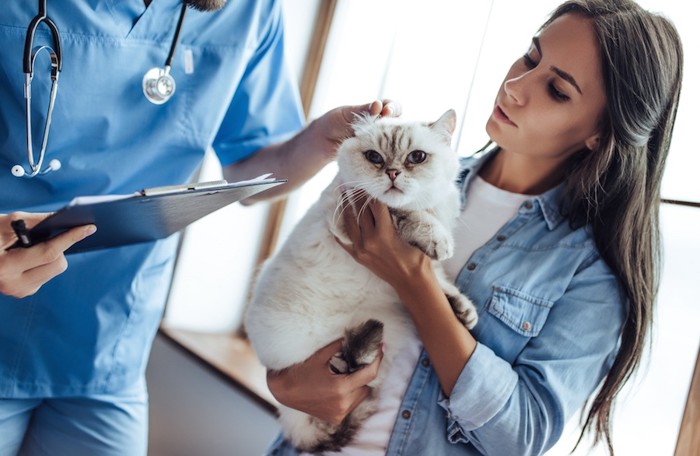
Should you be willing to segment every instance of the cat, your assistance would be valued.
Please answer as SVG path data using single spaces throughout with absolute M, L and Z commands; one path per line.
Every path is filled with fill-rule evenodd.
M 403 121 L 396 118 L 377 118 L 360 115 L 353 124 L 354 135 L 341 143 L 337 152 L 338 174 L 296 226 L 278 253 L 264 265 L 257 280 L 244 320 L 244 326 L 255 352 L 267 369 L 277 371 L 301 362 L 332 341 L 343 338 L 342 351 L 333 357 L 329 367 L 338 374 L 350 373 L 372 362 L 384 345 L 385 351 L 377 377 L 368 385 L 373 388 L 371 395 L 337 426 L 281 405 L 279 420 L 285 435 L 295 447 L 306 452 L 338 451 L 350 442 L 363 421 L 375 411 L 377 392 L 395 355 L 407 340 L 415 337 L 415 329 L 395 290 L 353 259 L 337 242 L 350 243 L 343 224 L 342 210 L 353 210 L 347 200 L 357 199 L 360 190 L 388 206 L 399 236 L 431 257 L 439 281 L 458 319 L 469 329 L 475 325 L 478 317 L 473 304 L 446 278 L 439 262 L 451 256 L 454 248 L 452 229 L 459 212 L 459 193 L 455 184 L 459 160 L 450 145 L 456 122 L 456 112 L 449 110 L 433 123 Z

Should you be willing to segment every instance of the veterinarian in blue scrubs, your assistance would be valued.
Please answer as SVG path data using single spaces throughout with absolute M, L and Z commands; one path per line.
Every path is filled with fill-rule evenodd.
M 76 196 L 132 193 L 138 189 L 189 182 L 208 148 L 213 146 L 230 181 L 253 177 L 266 172 L 290 179 L 286 191 L 300 184 L 332 159 L 336 138 L 347 135 L 345 118 L 370 107 L 346 107 L 330 111 L 288 142 L 284 142 L 305 125 L 295 82 L 290 76 L 283 56 L 284 36 L 280 2 L 275 0 L 217 1 L 189 0 L 197 8 L 211 7 L 214 11 L 188 10 L 178 27 L 184 6 L 181 0 L 51 0 L 43 2 L 47 18 L 37 26 L 32 50 L 48 45 L 36 53 L 31 90 L 31 112 L 34 165 L 39 158 L 51 91 L 51 60 L 60 48 L 61 67 L 43 167 L 34 176 L 26 146 L 23 54 L 28 26 L 37 13 L 37 1 L 4 2 L 0 14 L 0 213 L 54 211 Z M 4 250 L 17 240 L 9 227 L 9 218 L 24 218 L 32 226 L 39 218 L 28 214 L 0 215 L 0 417 L 0 455 L 29 454 L 139 456 L 147 451 L 147 395 L 144 376 L 148 353 L 162 314 L 173 266 L 177 236 L 158 242 L 72 255 L 66 260 L 61 252 L 88 234 L 85 227 L 75 229 L 50 242 L 27 249 Z M 152 68 L 163 68 L 177 28 L 180 32 L 169 71 L 177 86 L 170 100 L 148 101 L 143 87 L 144 75 Z M 58 41 L 49 28 L 54 23 L 58 30 Z M 371 109 L 382 110 L 382 103 L 374 103 Z
M 343 212 L 351 243 L 347 252 L 394 288 L 417 328 L 419 349 L 411 360 L 392 418 L 381 421 L 382 438 L 363 438 L 363 427 L 344 455 L 466 455 L 519 456 L 544 454 L 560 439 L 566 422 L 583 408 L 586 428 L 613 453 L 610 425 L 611 411 L 620 390 L 639 365 L 651 325 L 659 278 L 659 191 L 680 96 L 683 56 L 678 32 L 665 17 L 647 12 L 631 0 L 572 0 L 559 7 L 512 64 L 497 93 L 485 128 L 493 142 L 479 154 L 464 159 L 459 185 L 463 198 L 463 211 L 455 231 L 455 263 L 445 263 L 460 290 L 474 302 L 480 319 L 470 331 L 455 317 L 426 256 L 397 237 L 387 207 L 371 200 L 356 218 L 349 209 Z M 268 375 L 268 384 L 280 402 L 337 425 L 368 392 L 366 385 L 376 375 L 378 361 L 349 376 L 334 376 L 325 363 L 340 348 L 337 342 L 299 365 Z M 281 435 L 268 452 L 277 456 L 299 454 Z

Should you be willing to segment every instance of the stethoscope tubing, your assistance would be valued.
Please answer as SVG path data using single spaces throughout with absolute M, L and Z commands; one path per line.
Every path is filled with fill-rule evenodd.
M 46 14 L 46 0 L 38 0 L 38 13 L 29 24 L 26 35 L 23 59 L 23 70 L 25 74 L 24 92 L 25 102 L 25 114 L 27 157 L 29 168 L 29 173 L 24 170 L 19 170 L 20 176 L 31 177 L 50 172 L 56 168 L 52 166 L 43 171 L 42 168 L 46 152 L 53 110 L 57 93 L 58 79 L 62 66 L 62 53 L 60 36 L 58 28 L 53 20 Z M 31 106 L 31 85 L 34 75 L 35 62 L 38 54 L 44 50 L 48 51 L 51 61 L 51 86 L 49 104 L 37 162 L 35 162 L 32 133 Z M 45 23 L 51 32 L 53 42 L 51 46 L 45 45 L 34 48 L 34 39 L 36 31 L 41 23 Z
M 39 7 L 37 15 L 33 18 L 28 27 L 25 40 L 23 63 L 23 71 L 27 74 L 33 74 L 34 62 L 32 55 L 34 38 L 37 29 L 42 22 L 46 24 L 52 34 L 53 48 L 58 61 L 57 71 L 62 71 L 62 50 L 60 36 L 58 28 L 54 21 L 46 14 L 46 0 L 38 0 Z
M 25 74 L 24 88 L 27 154 L 27 160 L 30 168 L 29 172 L 21 165 L 12 166 L 12 174 L 18 177 L 33 177 L 46 174 L 61 167 L 60 160 L 51 160 L 47 169 L 42 170 L 43 163 L 45 158 L 52 116 L 57 92 L 58 80 L 63 65 L 61 40 L 59 30 L 55 23 L 47 14 L 46 0 L 38 0 L 38 14 L 30 21 L 27 30 L 23 55 L 23 70 Z M 49 102 L 38 159 L 35 163 L 34 148 L 32 135 L 31 102 L 31 85 L 34 75 L 34 68 L 37 55 L 44 50 L 49 53 L 51 61 L 51 85 Z M 187 7 L 187 3 L 183 2 L 176 28 L 165 66 L 162 70 L 157 68 L 152 69 L 144 75 L 143 86 L 144 93 L 149 101 L 155 104 L 161 104 L 167 102 L 175 91 L 175 82 L 170 73 L 171 65 L 182 27 Z M 36 31 L 43 22 L 48 27 L 52 37 L 52 45 L 42 45 L 34 48 L 34 40 Z M 165 90 L 161 91 L 159 87 L 161 82 Z

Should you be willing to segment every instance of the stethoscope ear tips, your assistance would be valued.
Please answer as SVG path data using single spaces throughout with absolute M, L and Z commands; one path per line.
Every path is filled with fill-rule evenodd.
M 38 175 L 44 175 L 51 172 L 59 170 L 62 166 L 61 162 L 57 159 L 52 159 L 49 163 L 47 167 L 42 171 L 36 171 L 30 174 L 27 173 L 23 166 L 18 164 L 13 166 L 11 170 L 12 175 L 19 178 L 24 177 L 32 178 Z
M 11 168 L 12 175 L 16 177 L 23 177 L 26 173 L 24 169 L 21 165 L 16 165 Z
M 46 172 L 52 171 L 56 171 L 60 169 L 62 165 L 61 166 L 61 162 L 57 159 L 53 159 L 51 160 L 50 160 L 48 168 Z

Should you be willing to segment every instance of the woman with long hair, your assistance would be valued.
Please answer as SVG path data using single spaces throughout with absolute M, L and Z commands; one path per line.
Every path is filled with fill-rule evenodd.
M 682 81 L 682 45 L 673 24 L 662 16 L 648 12 L 630 0 L 571 0 L 558 7 L 532 40 L 527 52 L 512 65 L 499 90 L 486 129 L 492 142 L 481 152 L 464 160 L 459 186 L 463 192 L 463 210 L 455 233 L 456 255 L 445 263 L 446 270 L 479 310 L 479 324 L 469 331 L 454 316 L 425 255 L 397 238 L 387 207 L 374 201 L 357 201 L 358 215 L 346 209 L 346 226 L 353 243 L 344 247 L 355 259 L 394 287 L 417 327 L 416 350 L 405 350 L 409 368 L 389 375 L 403 386 L 365 426 L 342 454 L 479 454 L 516 456 L 546 453 L 560 438 L 566 421 L 587 404 L 581 437 L 590 430 L 596 443 L 603 440 L 613 455 L 610 415 L 618 393 L 638 367 L 650 330 L 659 279 L 659 220 L 660 186 L 674 124 Z M 338 342 L 284 372 L 268 374 L 269 388 L 281 403 L 337 424 L 367 395 L 380 359 L 354 374 L 339 377 L 328 370 L 327 361 L 340 347 Z M 271 447 L 275 454 L 297 454 L 282 437 Z

